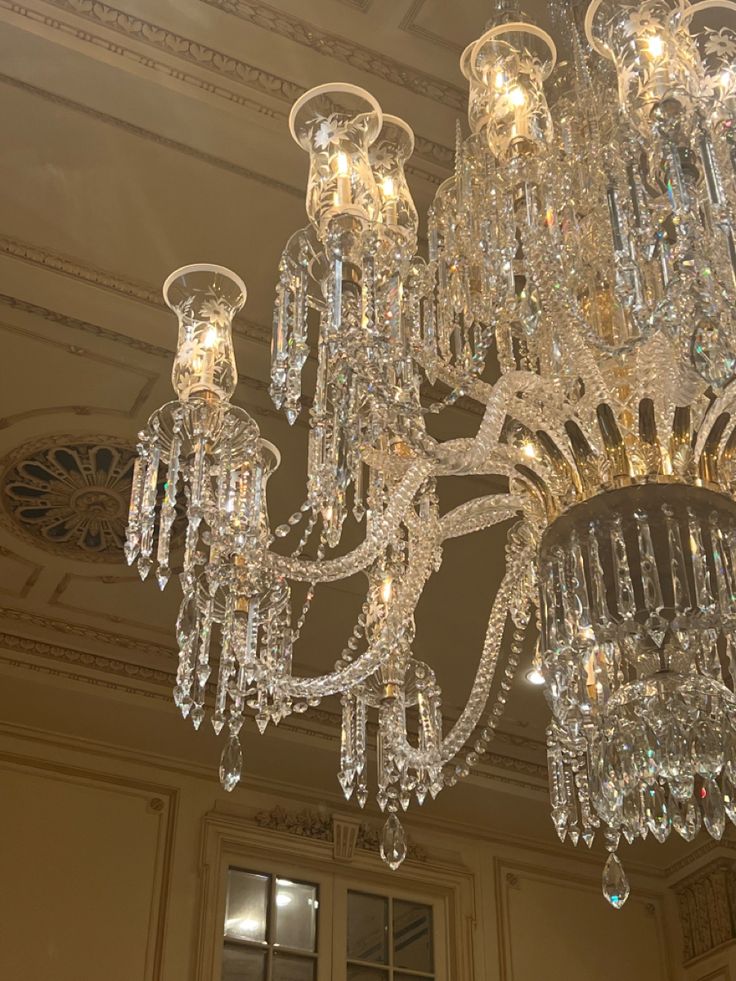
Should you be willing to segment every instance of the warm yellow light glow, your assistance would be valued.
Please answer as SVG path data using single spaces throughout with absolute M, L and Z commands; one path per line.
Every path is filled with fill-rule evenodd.
M 210 326 L 206 332 L 203 341 L 203 345 L 205 349 L 212 349 L 217 344 L 218 336 L 218 331 L 214 326 Z
M 495 76 L 495 89 L 500 90 L 504 88 L 507 82 L 507 78 L 505 72 L 498 70 Z
M 391 600 L 393 587 L 393 580 L 391 576 L 386 576 L 382 584 L 381 591 L 381 599 L 384 604 L 388 604 Z
M 648 52 L 652 57 L 657 58 L 661 57 L 664 53 L 664 40 L 658 35 L 653 35 L 648 38 L 647 47 Z
M 508 95 L 509 100 L 514 107 L 522 107 L 526 102 L 526 94 L 523 88 L 517 85 L 510 89 Z
M 394 179 L 390 176 L 386 176 L 382 182 L 381 188 L 383 197 L 387 200 L 394 199 L 396 196 L 396 187 Z
M 528 682 L 536 686 L 540 686 L 544 684 L 544 678 L 541 672 L 538 668 L 533 668 L 527 672 L 526 677 Z
M 536 449 L 533 443 L 526 443 L 523 447 L 523 452 L 525 456 L 531 459 L 536 458 Z
M 341 151 L 336 154 L 336 172 L 338 176 L 345 176 L 349 174 L 350 165 L 348 156 L 345 152 Z

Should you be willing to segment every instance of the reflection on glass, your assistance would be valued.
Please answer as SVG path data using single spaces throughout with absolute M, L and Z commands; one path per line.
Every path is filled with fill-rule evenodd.
M 388 975 L 387 970 L 378 968 L 367 967 L 355 965 L 349 965 L 347 973 L 347 981 L 387 981 Z
M 314 951 L 316 943 L 316 923 L 318 904 L 317 886 L 301 883 L 297 883 L 287 879 L 276 878 L 275 887 L 275 931 L 272 939 L 275 944 L 295 950 Z
M 223 981 L 265 981 L 266 952 L 251 948 L 226 945 L 223 952 L 223 968 L 222 977 Z
M 272 981 L 315 981 L 316 973 L 316 960 L 275 952 L 272 967 Z
M 393 900 L 393 926 L 394 966 L 425 973 L 432 973 L 433 966 L 432 910 L 429 906 L 407 901 Z
M 265 943 L 266 937 L 268 890 L 269 877 L 230 869 L 228 875 L 228 893 L 225 926 L 225 936 L 232 939 L 245 940 Z
M 387 898 L 355 892 L 348 892 L 348 959 L 380 964 L 388 964 L 388 903 Z M 373 976 L 369 973 L 365 975 L 366 981 L 370 981 Z M 349 975 L 350 978 L 362 979 L 362 975 Z

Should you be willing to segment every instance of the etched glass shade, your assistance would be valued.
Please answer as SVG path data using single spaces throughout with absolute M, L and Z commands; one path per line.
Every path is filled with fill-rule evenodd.
M 364 221 L 374 221 L 380 213 L 381 201 L 369 160 L 369 149 L 381 129 L 382 113 L 378 102 L 366 90 L 343 82 L 315 87 L 305 93 L 293 106 L 289 120 L 290 131 L 294 139 L 311 157 L 307 189 L 306 210 L 310 219 L 323 233 L 332 217 L 349 214 Z
M 167 279 L 163 288 L 164 301 L 177 316 L 179 323 L 177 350 L 172 372 L 172 383 L 179 398 L 184 401 L 196 396 L 211 395 L 223 399 L 230 399 L 238 382 L 232 336 L 232 319 L 244 305 L 247 295 L 246 287 L 240 277 L 223 267 L 207 264 L 194 264 L 177 269 Z
M 477 82 L 471 89 L 469 115 L 476 117 L 475 126 L 485 127 L 490 150 L 500 159 L 511 151 L 522 152 L 550 141 L 552 134 L 552 121 L 543 87 L 544 80 L 553 68 L 556 57 L 555 42 L 544 32 L 529 24 L 505 24 L 490 29 L 474 45 L 468 57 L 468 70 Z
M 706 94 L 703 67 L 696 40 L 690 32 L 690 22 L 694 6 L 669 0 L 649 0 L 641 4 L 627 4 L 609 0 L 594 0 L 586 14 L 586 29 L 590 42 L 597 52 L 615 63 L 618 81 L 619 99 L 622 108 L 646 134 L 653 124 L 670 125 L 688 121 L 689 114 Z
M 406 238 L 408 244 L 415 247 L 418 224 L 418 216 L 404 172 L 404 165 L 414 152 L 414 134 L 410 127 L 398 117 L 385 114 L 380 132 L 369 150 L 369 157 L 380 196 L 381 208 L 381 221 L 385 227 L 396 231 Z

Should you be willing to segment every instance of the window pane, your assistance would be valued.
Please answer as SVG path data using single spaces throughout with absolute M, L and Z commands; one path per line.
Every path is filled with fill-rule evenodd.
M 383 969 L 353 965 L 348 965 L 347 976 L 347 981 L 387 981 L 388 977 L 388 971 Z
M 296 883 L 286 879 L 277 878 L 275 897 L 275 929 L 273 939 L 273 943 L 297 950 L 315 952 L 316 938 L 316 923 L 318 904 L 317 886 L 301 883 Z
M 400 973 L 394 973 L 393 977 L 394 981 L 426 981 L 433 981 L 433 976 L 427 975 L 418 975 L 414 974 L 412 975 Z
M 269 877 L 230 869 L 228 875 L 228 894 L 225 927 L 225 936 L 229 938 L 262 942 L 266 942 L 267 910 Z
M 394 899 L 393 906 L 393 923 L 394 965 L 397 967 L 430 974 L 433 970 L 432 908 L 426 905 Z
M 348 892 L 348 959 L 366 961 L 371 963 L 388 964 L 388 902 L 386 898 L 355 892 Z M 370 981 L 372 974 L 366 974 L 366 981 Z
M 255 949 L 241 946 L 226 945 L 223 952 L 223 981 L 265 981 L 265 974 L 266 952 Z
M 272 967 L 272 981 L 314 981 L 316 974 L 316 960 L 275 952 Z

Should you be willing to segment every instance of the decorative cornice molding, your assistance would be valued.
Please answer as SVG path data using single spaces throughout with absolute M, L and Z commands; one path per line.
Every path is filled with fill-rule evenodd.
M 399 29 L 411 35 L 459 54 L 462 52 L 464 46 L 431 31 L 417 23 L 417 19 L 428 0 L 414 0 L 399 24 Z
M 173 351 L 112 330 L 33 303 L 16 297 L 0 293 L 0 304 L 72 329 L 81 331 L 116 343 L 120 343 L 155 357 L 171 358 Z M 270 330 L 252 321 L 235 320 L 234 331 L 236 336 L 262 344 L 270 344 Z M 69 265 L 52 267 L 57 271 L 78 279 L 85 279 L 93 285 L 99 285 L 95 278 L 95 271 L 87 269 L 89 276 L 85 276 L 85 267 L 71 262 Z M 121 295 L 148 302 L 143 295 L 136 296 L 129 292 L 127 281 L 117 279 L 110 274 L 105 274 L 107 278 L 107 288 L 114 289 L 119 282 Z M 244 388 L 256 391 L 267 391 L 268 385 L 262 380 L 240 374 L 240 383 Z M 266 407 L 256 409 L 262 415 L 271 415 L 281 419 L 283 415 Z M 91 414 L 88 407 L 80 407 L 80 414 Z M 163 309 L 163 302 L 154 302 L 155 306 Z M 0 239 L 0 253 L 4 245 Z
M 410 67 L 377 51 L 370 49 L 351 40 L 321 29 L 310 23 L 257 0 L 200 0 L 208 5 L 235 16 L 248 23 L 278 34 L 321 54 L 349 65 L 353 68 L 375 75 L 388 82 L 438 103 L 460 110 L 466 106 L 466 92 L 440 78 Z M 56 3 L 68 3 L 72 0 L 50 0 Z
M 159 26 L 139 19 L 109 5 L 91 0 L 44 0 L 49 4 L 150 47 L 231 81 L 248 87 L 265 97 L 292 104 L 305 90 L 302 86 Z M 0 0 L 0 8 L 43 25 L 50 31 L 59 31 L 109 52 L 141 64 L 148 69 L 204 91 L 213 96 L 275 119 L 286 120 L 288 113 L 284 110 L 256 101 L 220 84 L 215 86 L 189 72 L 176 71 L 170 64 L 148 57 L 142 59 L 137 50 L 112 43 L 104 36 L 76 30 L 73 24 L 60 22 L 57 17 L 48 17 L 11 0 Z M 93 109 L 76 104 L 79 109 L 103 121 L 110 122 L 150 139 L 292 194 L 304 195 L 300 189 L 231 163 Z M 454 150 L 418 134 L 415 139 L 415 158 L 448 170 L 452 168 Z M 412 164 L 407 165 L 407 173 L 435 185 L 440 184 L 440 178 Z M 399 84 L 407 88 L 402 76 L 413 77 L 411 70 L 400 63 L 389 60 Z M 456 108 L 462 108 L 466 97 L 462 91 L 436 79 L 435 83 L 455 93 Z M 451 106 L 455 104 L 443 95 L 433 95 L 428 91 L 418 93 Z M 383 56 L 367 49 L 360 49 L 368 63 Z M 291 20 L 279 11 L 278 23 L 288 24 Z M 34 86 L 12 80 L 18 86 L 32 92 Z M 62 97 L 56 97 L 60 103 L 75 105 Z M 421 73 L 416 78 L 434 79 Z
M 682 857 L 667 868 L 665 875 L 670 879 L 674 877 L 680 872 L 697 864 L 703 858 L 713 852 L 736 852 L 736 832 L 732 832 L 731 828 L 727 827 L 723 837 L 719 842 L 709 837 L 702 845 L 695 849 L 691 849 Z
M 362 12 L 367 12 L 373 4 L 373 0 L 340 0 L 338 1 L 354 9 L 356 9 Z
M 135 677 L 171 687 L 175 680 L 174 673 L 149 668 L 113 657 L 99 654 L 92 655 L 76 649 L 3 632 L 0 636 L 0 645 L 14 651 L 25 651 L 63 663 L 82 664 L 116 675 Z M 137 652 L 153 657 L 171 660 L 174 655 L 173 648 L 84 624 L 71 623 L 28 611 L 9 607 L 0 607 L 0 619 L 53 631 L 61 635 L 79 637 L 95 644 L 99 643 Z
M 101 123 L 115 127 L 132 135 L 194 158 L 217 168 L 234 174 L 245 179 L 257 182 L 273 189 L 287 194 L 300 200 L 304 199 L 304 188 L 289 184 L 269 176 L 168 137 L 125 120 L 25 82 L 0 73 L 0 83 L 13 87 L 39 98 L 77 113 L 88 116 Z M 438 150 L 447 149 L 438 145 Z
M 173 351 L 166 348 L 126 335 L 87 321 L 33 303 L 4 293 L 0 293 L 0 304 L 21 312 L 40 317 L 52 323 L 108 340 L 123 344 L 147 355 L 170 358 Z
M 13 660 L 3 653 L 0 658 L 12 666 L 38 671 L 84 683 L 121 690 L 128 694 L 141 694 L 168 702 L 175 680 L 174 673 L 133 663 L 111 656 L 82 651 L 57 644 L 0 631 L 0 647 L 5 651 L 31 655 L 53 663 L 54 667 Z M 163 646 L 81 624 L 74 624 L 18 609 L 0 607 L 0 618 L 83 638 L 94 643 L 103 643 L 173 660 L 173 652 Z M 476 771 L 476 778 L 539 794 L 546 793 L 546 771 L 544 767 L 514 757 L 492 753 L 484 757 L 484 766 Z M 339 714 L 322 708 L 312 708 L 303 716 L 289 718 L 282 722 L 280 728 L 331 743 L 339 742 Z M 70 669 L 79 666 L 106 676 L 104 680 L 62 669 L 65 664 Z M 492 767 L 507 774 L 489 773 L 487 767 Z M 539 782 L 531 783 L 524 777 L 533 777 Z M 133 684 L 137 681 L 145 687 L 138 688 Z
M 279 805 L 268 811 L 258 812 L 253 819 L 259 827 L 293 835 L 331 843 L 335 842 L 333 820 L 336 816 L 327 812 L 319 813 L 304 809 L 297 811 L 288 811 Z M 357 848 L 374 852 L 378 850 L 380 839 L 380 830 L 367 822 L 362 822 L 359 827 L 355 844 Z M 419 862 L 427 862 L 427 852 L 407 838 L 407 858 Z

